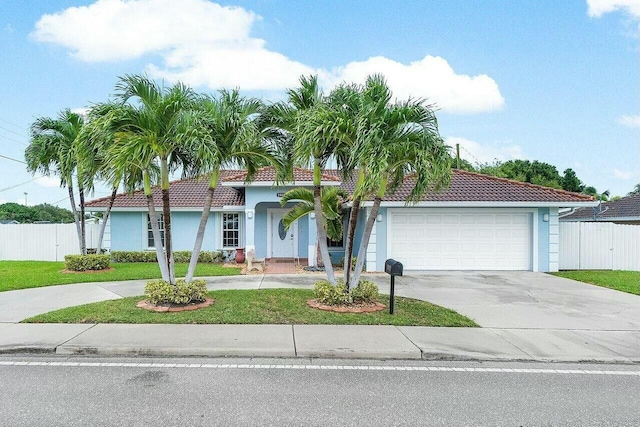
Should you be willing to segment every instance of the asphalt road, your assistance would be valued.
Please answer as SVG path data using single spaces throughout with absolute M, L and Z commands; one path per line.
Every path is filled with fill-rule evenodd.
M 5 426 L 198 426 L 213 425 L 236 426 L 252 425 L 269 426 L 356 425 L 517 426 L 640 426 L 640 405 L 637 401 L 640 389 L 640 365 L 580 365 L 493 363 L 400 362 L 292 360 L 278 359 L 115 359 L 6 356 L 0 358 L 0 425 Z

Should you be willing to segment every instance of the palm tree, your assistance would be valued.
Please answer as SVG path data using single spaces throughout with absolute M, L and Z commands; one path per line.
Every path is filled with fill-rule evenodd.
M 605 192 L 599 193 L 598 191 L 595 187 L 591 186 L 588 186 L 583 189 L 582 193 L 593 197 L 597 200 L 604 201 L 608 201 L 610 196 L 610 191 L 608 190 L 603 191 Z
M 200 99 L 196 107 L 197 124 L 199 136 L 193 140 L 197 143 L 192 147 L 195 155 L 189 171 L 193 174 L 204 174 L 208 179 L 209 185 L 195 242 L 185 280 L 189 283 L 193 278 L 201 249 L 213 199 L 214 192 L 217 186 L 221 167 L 241 167 L 248 171 L 247 179 L 250 180 L 259 167 L 275 163 L 269 148 L 263 142 L 261 135 L 261 122 L 258 118 L 262 108 L 261 102 L 257 99 L 241 97 L 238 90 L 229 91 L 221 90 L 218 98 L 206 96 Z
M 326 230 L 327 237 L 333 241 L 340 241 L 343 237 L 343 210 L 342 206 L 349 196 L 347 192 L 335 186 L 325 187 L 322 188 L 321 200 L 323 219 L 323 226 Z M 285 193 L 281 199 L 281 205 L 284 206 L 291 201 L 299 201 L 291 210 L 287 212 L 283 218 L 283 222 L 287 230 L 297 220 L 315 211 L 314 204 L 314 193 L 306 188 L 295 188 Z M 316 239 L 316 252 L 318 252 L 320 238 Z
M 292 134 L 291 154 L 291 162 L 303 166 L 312 168 L 314 172 L 313 179 L 314 210 L 321 257 L 324 263 L 328 281 L 334 285 L 337 284 L 327 245 L 327 233 L 323 223 L 322 204 L 322 172 L 326 167 L 329 160 L 334 159 L 339 167 L 347 165 L 345 161 L 348 146 L 339 136 L 340 123 L 335 121 L 335 110 L 321 92 L 316 77 L 300 77 L 300 88 L 288 90 L 289 107 L 282 108 L 282 116 L 289 121 L 284 123 L 284 128 Z
M 417 202 L 427 192 L 448 185 L 451 177 L 451 157 L 446 146 L 438 133 L 437 122 L 433 109 L 423 101 L 410 99 L 406 101 L 391 103 L 392 94 L 383 77 L 378 75 L 368 77 L 362 91 L 362 98 L 356 131 L 356 140 L 352 153 L 350 168 L 357 169 L 361 172 L 353 194 L 354 200 L 373 200 L 373 204 L 367 218 L 364 232 L 358 252 L 358 258 L 352 274 L 348 276 L 346 284 L 350 289 L 357 285 L 364 263 L 366 250 L 377 214 L 384 196 L 396 190 L 404 182 L 406 174 L 410 174 L 415 184 L 408 197 L 408 203 Z
M 82 175 L 78 176 L 78 186 L 80 201 L 80 212 L 77 211 L 74 194 L 73 175 L 77 173 L 78 161 L 74 147 L 84 124 L 83 116 L 66 109 L 61 111 L 56 119 L 44 117 L 37 118 L 31 126 L 30 137 L 30 142 L 25 151 L 25 158 L 28 170 L 33 173 L 37 172 L 47 176 L 54 174 L 58 176 L 62 187 L 67 187 L 79 241 L 79 249 L 81 254 L 86 254 L 85 224 L 84 211 L 84 182 Z
M 636 184 L 633 190 L 627 194 L 627 196 L 636 195 L 640 195 L 640 183 Z
M 138 170 L 143 177 L 143 182 L 159 264 L 165 280 L 174 285 L 175 276 L 172 246 L 169 177 L 170 173 L 180 168 L 187 172 L 193 160 L 188 148 L 194 138 L 199 137 L 196 133 L 197 126 L 192 126 L 194 122 L 193 108 L 197 99 L 196 92 L 181 83 L 168 87 L 162 87 L 144 76 L 136 75 L 128 75 L 120 78 L 116 86 L 115 99 L 122 104 L 122 108 L 115 109 L 111 119 L 116 123 L 114 142 L 109 149 L 108 160 L 115 175 L 121 176 L 132 168 Z M 159 167 L 163 218 L 165 234 L 164 244 L 165 252 L 163 261 L 160 235 L 157 226 L 157 219 L 152 194 L 152 170 L 155 166 Z

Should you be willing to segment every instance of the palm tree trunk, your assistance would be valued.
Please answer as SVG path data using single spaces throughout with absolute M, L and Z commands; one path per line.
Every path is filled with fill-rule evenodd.
M 354 270 L 349 289 L 351 289 L 357 286 L 365 262 L 366 252 L 369 242 L 372 230 L 378 213 L 382 198 L 377 195 L 374 200 L 373 206 L 366 223 L 362 240 L 359 247 L 356 265 Z
M 72 186 L 70 181 L 68 181 L 68 189 L 70 202 L 76 228 L 78 240 L 80 254 L 83 254 L 82 236 L 80 222 L 78 216 L 77 208 L 75 203 L 75 199 Z
M 175 274 L 173 262 L 172 240 L 171 229 L 171 217 L 169 193 L 169 178 L 168 167 L 166 158 L 161 158 L 161 184 L 163 208 L 163 216 L 165 232 L 165 252 L 167 263 L 169 270 L 169 283 L 175 286 Z
M 347 238 L 345 245 L 344 272 L 344 282 L 346 286 L 350 286 L 351 266 L 353 253 L 354 239 L 360 207 L 361 198 L 357 197 L 353 201 L 349 219 Z
M 321 200 L 322 189 L 321 184 L 321 169 L 318 161 L 316 160 L 314 167 L 314 210 L 318 237 L 317 238 L 321 254 L 328 280 L 333 285 L 337 285 L 337 282 L 329 254 L 327 243 L 327 237 L 326 230 L 324 226 L 323 219 Z
M 149 218 L 152 231 L 158 264 L 161 272 L 162 278 L 165 282 L 169 282 L 169 270 L 163 250 L 160 232 L 158 225 L 158 221 L 154 203 L 152 191 L 149 174 L 145 171 L 143 174 L 145 195 L 146 195 Z
M 204 237 L 212 203 L 214 192 L 218 181 L 219 171 L 216 170 L 211 177 L 207 194 L 205 200 L 200 223 L 197 234 L 196 239 L 192 253 L 188 270 L 185 280 L 187 282 L 192 282 L 195 272 Z
M 85 209 L 84 190 L 82 186 L 79 187 L 80 210 L 80 214 L 81 236 L 81 240 L 82 254 L 85 255 L 87 254 L 86 237 L 86 230 Z
M 107 222 L 116 197 L 118 188 L 116 186 L 112 192 L 108 206 L 103 217 L 103 220 L 100 229 L 96 250 L 97 255 L 102 253 L 102 244 L 106 227 Z

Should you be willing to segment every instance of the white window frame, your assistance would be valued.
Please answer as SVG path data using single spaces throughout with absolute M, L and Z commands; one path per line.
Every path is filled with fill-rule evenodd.
M 239 212 L 222 212 L 221 231 L 221 242 L 222 248 L 226 250 L 233 249 L 240 247 L 241 241 L 241 226 L 240 221 L 241 221 Z M 225 245 L 225 232 L 233 232 L 233 231 L 237 232 L 237 245 L 231 246 Z M 235 223 L 237 228 L 233 229 L 229 229 L 225 228 L 227 223 L 226 216 L 228 215 L 235 215 L 236 219 Z
M 155 249 L 155 240 L 153 245 L 149 244 L 151 240 L 154 240 L 153 235 L 148 233 L 152 233 L 150 218 L 149 214 L 147 212 L 146 217 L 147 217 L 145 222 L 146 224 L 146 244 L 149 249 Z M 166 240 L 164 225 L 163 214 L 159 213 L 161 214 L 156 214 L 158 218 L 158 224 L 161 236 L 162 246 L 164 249 Z

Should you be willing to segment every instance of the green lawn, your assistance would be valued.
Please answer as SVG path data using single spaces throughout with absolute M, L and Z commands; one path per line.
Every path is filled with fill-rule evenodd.
M 64 284 L 86 282 L 115 281 L 139 279 L 149 279 L 160 278 L 159 266 L 155 263 L 111 263 L 114 270 L 105 272 L 87 273 L 78 273 L 66 274 L 61 272 L 65 268 L 63 262 L 28 261 L 0 261 L 0 292 L 4 291 Z M 235 275 L 240 274 L 240 268 L 225 267 L 217 264 L 198 264 L 196 271 L 196 276 L 212 276 Z M 176 276 L 185 276 L 188 264 L 176 264 Z
M 577 270 L 575 271 L 563 271 L 552 274 L 557 276 L 584 282 L 629 293 L 633 294 L 640 295 L 640 272 L 634 271 L 588 270 Z
M 328 312 L 310 308 L 306 304 L 306 300 L 313 298 L 312 290 L 292 289 L 265 289 L 263 290 L 222 290 L 209 293 L 216 300 L 213 305 L 199 310 L 174 313 L 157 313 L 148 311 L 134 306 L 144 297 L 133 297 L 72 307 L 33 317 L 24 321 L 28 323 L 156 323 L 179 324 L 356 324 L 379 325 L 452 326 L 473 327 L 477 326 L 473 321 L 451 310 L 422 301 L 397 297 L 393 316 L 388 314 L 388 309 L 378 312 L 357 314 Z M 379 301 L 388 305 L 388 296 L 381 296 Z

